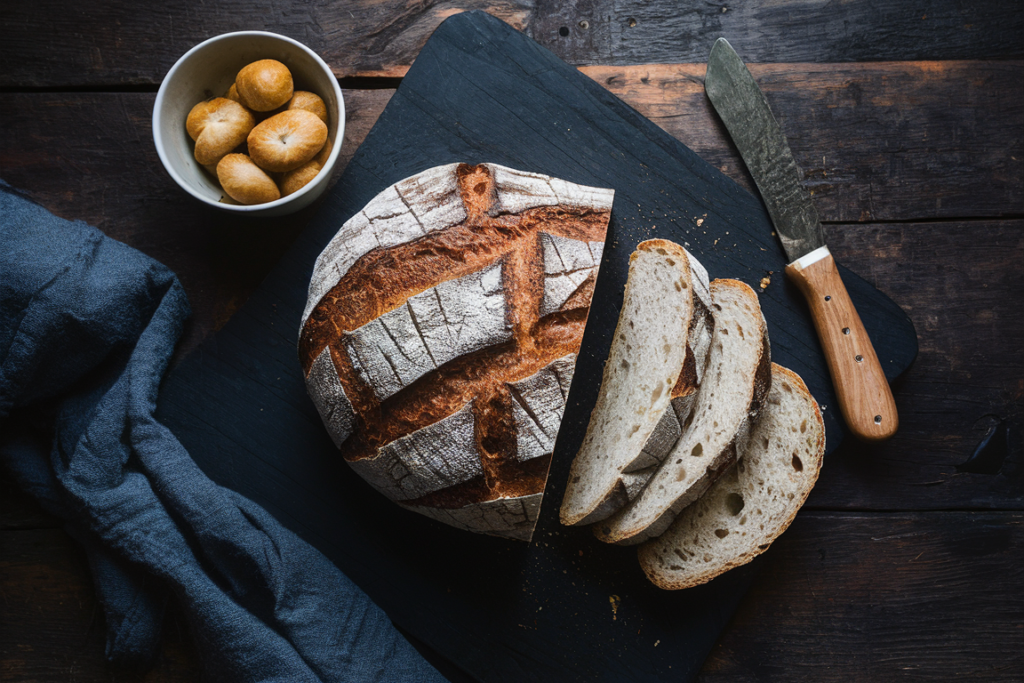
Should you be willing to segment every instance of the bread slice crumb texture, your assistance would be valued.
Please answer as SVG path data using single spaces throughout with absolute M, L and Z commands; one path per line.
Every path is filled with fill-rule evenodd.
M 561 520 L 565 525 L 587 524 L 602 519 L 624 504 L 637 489 L 626 475 L 649 468 L 656 463 L 645 456 L 644 448 L 670 403 L 687 355 L 687 337 L 694 309 L 694 285 L 689 254 L 681 247 L 665 240 L 650 240 L 640 244 L 630 258 L 630 267 L 621 311 L 604 371 L 599 395 L 582 445 L 573 463 L 561 509 Z
M 657 536 L 667 528 L 679 511 L 699 497 L 745 448 L 752 423 L 768 393 L 771 381 L 770 350 L 766 326 L 756 294 L 744 283 L 734 280 L 715 280 L 711 285 L 715 325 L 704 380 L 698 393 L 691 423 L 637 499 L 617 514 L 595 527 L 595 536 L 606 542 L 632 544 Z
M 800 377 L 788 369 L 773 364 L 772 390 L 752 435 L 749 446 L 740 459 L 697 501 L 685 509 L 662 536 L 639 546 L 638 553 L 641 567 L 652 582 L 664 589 L 681 589 L 705 583 L 729 569 L 745 564 L 762 552 L 789 526 L 817 480 L 825 447 L 824 425 L 817 404 Z

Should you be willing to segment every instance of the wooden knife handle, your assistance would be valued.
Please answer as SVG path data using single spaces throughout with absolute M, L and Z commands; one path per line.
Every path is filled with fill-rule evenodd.
M 822 345 L 843 416 L 851 432 L 858 438 L 868 441 L 880 441 L 890 438 L 898 429 L 898 415 L 891 391 L 869 337 L 841 279 L 834 260 L 826 247 L 822 247 L 789 264 L 786 271 L 803 293 L 808 303 L 817 332 Z

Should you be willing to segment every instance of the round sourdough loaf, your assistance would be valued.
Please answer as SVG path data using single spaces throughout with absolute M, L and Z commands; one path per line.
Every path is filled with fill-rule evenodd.
M 300 331 L 299 352 L 309 392 L 330 435 L 351 467 L 375 488 L 404 507 L 461 529 L 525 540 L 532 536 L 601 258 L 614 192 L 491 164 L 452 164 L 429 169 L 385 189 L 342 227 L 316 261 Z

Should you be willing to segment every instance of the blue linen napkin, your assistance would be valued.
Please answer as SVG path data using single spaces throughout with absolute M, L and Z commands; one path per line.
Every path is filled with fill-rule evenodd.
M 65 520 L 69 532 L 84 546 L 106 619 L 108 660 L 141 670 L 151 665 L 159 648 L 162 617 L 168 593 L 176 597 L 189 619 L 205 675 L 216 681 L 441 681 L 445 680 L 395 629 L 385 614 L 329 561 L 250 500 L 207 479 L 172 433 L 153 418 L 159 385 L 190 309 L 183 289 L 171 270 L 80 221 L 62 220 L 20 196 L 0 180 L 0 463 L 51 513 Z

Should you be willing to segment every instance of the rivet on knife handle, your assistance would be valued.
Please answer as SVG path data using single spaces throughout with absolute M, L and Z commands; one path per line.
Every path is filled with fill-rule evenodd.
M 826 247 L 822 247 L 787 265 L 786 272 L 806 297 L 817 332 L 822 345 L 844 419 L 851 432 L 863 440 L 878 441 L 890 438 L 898 429 L 898 416 L 892 393 L 868 335 L 840 277 L 833 258 Z
M 834 261 L 826 246 L 817 212 L 801 180 L 801 175 L 787 141 L 762 92 L 746 66 L 726 40 L 719 38 L 709 56 L 705 84 L 706 93 L 730 134 L 760 192 L 790 264 L 785 271 L 801 289 L 807 299 L 832 378 L 843 416 L 852 433 L 862 439 L 876 441 L 891 437 L 899 425 L 893 397 L 870 340 L 840 278 Z

